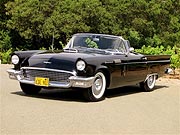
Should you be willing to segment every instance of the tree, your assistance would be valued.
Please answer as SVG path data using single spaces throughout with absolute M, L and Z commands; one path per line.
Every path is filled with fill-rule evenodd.
M 8 28 L 12 30 L 17 31 L 21 37 L 25 38 L 28 43 L 32 44 L 31 49 L 38 49 L 42 47 L 48 48 L 52 43 L 52 38 L 55 43 L 55 47 L 60 47 L 59 42 L 60 40 L 64 45 L 73 33 L 83 32 L 102 33 L 120 35 L 130 40 L 131 45 L 135 47 L 135 48 L 139 48 L 143 45 L 158 46 L 162 45 L 165 46 L 175 46 L 173 45 L 179 46 L 180 36 L 180 3 L 176 0 L 164 0 L 166 1 L 158 0 L 90 0 L 65 0 L 61 1 L 53 0 L 15 0 L 12 2 L 8 2 L 6 5 L 7 15 L 11 16 L 7 24 Z

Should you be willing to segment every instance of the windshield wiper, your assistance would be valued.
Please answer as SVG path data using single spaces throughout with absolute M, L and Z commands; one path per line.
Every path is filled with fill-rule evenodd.
M 64 50 L 64 52 L 73 52 L 77 53 L 79 51 L 77 49 L 73 48 L 67 48 L 62 50 Z
M 81 46 L 74 46 L 74 48 L 81 49 L 87 49 L 87 47 Z
M 94 48 L 87 48 L 86 50 L 90 52 L 99 52 L 104 53 L 106 52 L 102 49 Z

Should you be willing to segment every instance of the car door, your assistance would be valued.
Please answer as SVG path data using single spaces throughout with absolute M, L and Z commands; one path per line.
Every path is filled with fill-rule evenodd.
M 146 58 L 142 55 L 134 53 L 128 53 L 127 56 L 127 60 L 124 66 L 125 66 L 126 70 L 125 73 L 125 78 L 127 82 L 127 83 L 132 84 L 134 84 L 144 81 L 147 75 L 148 68 L 147 66 L 147 62 Z
M 128 85 L 129 83 L 129 78 L 130 80 L 129 73 L 127 76 L 128 57 L 127 52 L 128 52 L 124 42 L 122 39 L 119 39 L 119 43 L 118 41 L 117 43 L 114 47 L 115 50 L 118 50 L 119 53 L 116 55 L 114 55 L 112 56 L 114 61 L 113 64 L 109 64 L 109 68 L 112 70 L 111 75 L 111 81 L 110 88 L 115 88 Z
M 114 57 L 115 60 L 119 60 L 122 62 L 115 62 L 113 65 L 113 70 L 111 78 L 111 85 L 110 87 L 112 88 L 129 85 L 135 84 L 143 81 L 145 78 L 147 74 L 147 62 L 144 56 L 136 53 L 132 53 L 128 51 L 129 48 L 122 39 L 119 43 L 119 45 L 118 45 L 114 48 L 118 50 L 123 53 Z

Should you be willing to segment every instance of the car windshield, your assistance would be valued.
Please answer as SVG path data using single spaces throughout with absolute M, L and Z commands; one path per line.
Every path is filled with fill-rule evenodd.
M 73 45 L 71 45 L 75 48 L 79 47 L 84 48 L 89 48 L 104 49 L 108 50 L 113 49 L 111 50 L 116 49 L 116 46 L 120 43 L 120 39 L 117 37 L 106 36 L 92 35 L 79 35 L 81 36 L 77 35 L 79 36 L 75 36 L 73 40 Z

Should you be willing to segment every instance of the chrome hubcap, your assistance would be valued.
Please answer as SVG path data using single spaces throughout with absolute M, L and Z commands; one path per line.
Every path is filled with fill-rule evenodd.
M 102 89 L 103 82 L 102 81 L 101 77 L 97 77 L 97 78 L 94 83 L 93 88 L 93 92 L 95 95 L 99 95 Z
M 95 79 L 93 84 L 91 88 L 92 94 L 94 97 L 94 98 L 99 99 L 102 97 L 105 91 L 106 87 L 106 79 L 103 73 L 99 72 L 95 75 Z
M 155 76 L 151 75 L 153 76 L 149 76 L 148 80 L 147 78 L 147 83 L 150 88 L 153 88 L 155 83 Z
M 102 80 L 101 79 L 97 79 L 95 82 L 95 89 L 96 91 L 100 91 L 102 87 Z
M 99 97 L 101 97 L 101 94 L 105 92 L 101 92 L 104 90 L 103 87 L 103 80 L 101 76 L 102 75 L 97 75 L 97 76 L 92 87 L 92 91 L 94 96 L 98 98 Z

